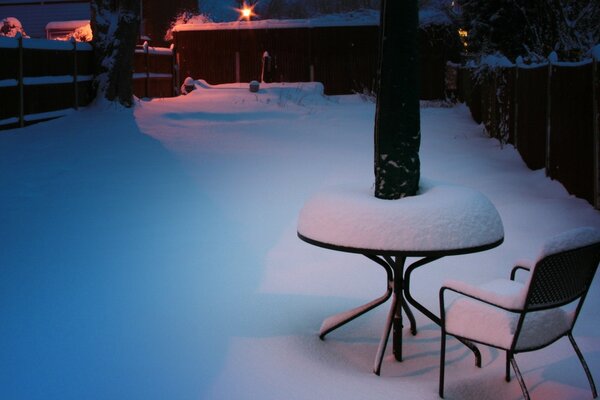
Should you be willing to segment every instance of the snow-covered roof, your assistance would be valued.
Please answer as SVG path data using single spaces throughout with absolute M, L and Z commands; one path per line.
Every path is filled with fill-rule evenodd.
M 57 21 L 49 22 L 46 26 L 46 30 L 73 30 L 86 25 L 91 22 L 88 20 L 71 20 L 69 21 Z

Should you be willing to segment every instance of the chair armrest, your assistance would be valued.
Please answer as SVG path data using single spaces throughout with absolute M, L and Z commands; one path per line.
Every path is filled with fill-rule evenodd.
M 522 311 L 525 300 L 525 292 L 522 284 L 514 281 L 503 279 L 498 279 L 480 286 L 476 286 L 462 281 L 451 280 L 445 281 L 440 291 L 440 299 L 443 304 L 443 291 L 448 290 L 487 304 L 510 311 L 515 312 Z
M 529 271 L 533 268 L 535 264 L 531 261 L 526 259 L 521 259 L 523 260 L 517 260 L 517 261 L 511 271 L 510 278 L 510 280 L 515 280 L 516 275 L 517 271 L 522 270 Z

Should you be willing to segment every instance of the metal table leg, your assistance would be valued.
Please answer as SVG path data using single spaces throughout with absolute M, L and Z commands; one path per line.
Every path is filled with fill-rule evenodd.
M 373 300 L 370 302 L 350 310 L 331 316 L 324 320 L 320 328 L 319 337 L 323 340 L 327 334 L 331 332 L 382 304 L 386 302 L 392 295 L 394 288 L 394 276 L 393 269 L 383 260 L 376 256 L 367 255 L 365 256 L 382 266 L 385 270 L 387 275 L 387 288 L 385 293 L 378 298 Z
M 404 274 L 404 281 L 403 290 L 406 301 L 421 312 L 439 326 L 441 323 L 441 319 L 413 298 L 410 292 L 410 275 L 415 269 L 442 257 L 440 256 L 436 256 L 434 257 L 426 257 L 419 260 L 410 265 L 406 270 Z M 481 356 L 480 352 L 475 344 L 469 341 L 462 339 L 458 339 L 473 352 L 476 359 L 476 364 L 479 368 L 481 365 Z

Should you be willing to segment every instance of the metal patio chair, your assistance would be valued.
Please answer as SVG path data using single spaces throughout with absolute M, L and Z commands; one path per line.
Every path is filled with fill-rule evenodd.
M 511 270 L 510 279 L 499 279 L 480 286 L 473 286 L 463 282 L 451 281 L 444 284 L 439 293 L 442 331 L 440 363 L 439 396 L 443 398 L 445 365 L 446 335 L 450 334 L 460 339 L 490 346 L 506 351 L 506 361 L 505 378 L 507 382 L 511 379 L 510 365 L 520 385 L 525 399 L 529 399 L 529 393 L 515 359 L 515 354 L 541 349 L 553 343 L 564 336 L 568 337 L 586 373 L 594 398 L 598 398 L 596 388 L 586 362 L 573 336 L 572 332 L 600 261 L 600 231 L 593 228 L 578 228 L 558 235 L 546 242 L 536 262 L 517 265 Z M 530 271 L 524 284 L 514 280 L 518 270 Z M 446 298 L 449 294 L 456 298 L 446 307 Z

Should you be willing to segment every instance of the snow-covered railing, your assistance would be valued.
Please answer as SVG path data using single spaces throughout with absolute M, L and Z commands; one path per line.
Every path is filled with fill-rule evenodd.
M 0 68 L 0 127 L 23 126 L 28 122 L 42 119 L 46 119 L 65 114 L 67 110 L 87 104 L 91 99 L 92 64 L 91 60 L 93 47 L 89 44 L 81 42 L 23 38 L 20 34 L 13 38 L 0 37 L 0 59 L 4 60 Z
M 600 71 L 598 66 L 600 47 L 588 59 L 576 62 L 559 61 L 553 54 L 544 62 L 531 65 L 519 60 L 515 63 L 492 58 L 484 60 L 486 64 L 462 68 L 459 74 L 459 98 L 467 103 L 475 120 L 483 125 L 490 136 L 515 146 L 526 164 L 532 169 L 545 169 L 546 175 L 561 182 L 571 194 L 585 199 L 596 207 L 600 208 Z
M 177 95 L 177 78 L 176 73 L 177 69 L 175 63 L 173 47 L 167 48 L 150 47 L 146 41 L 141 47 L 137 48 L 135 52 L 133 81 L 134 93 L 139 97 L 149 98 L 150 97 L 171 97 Z

